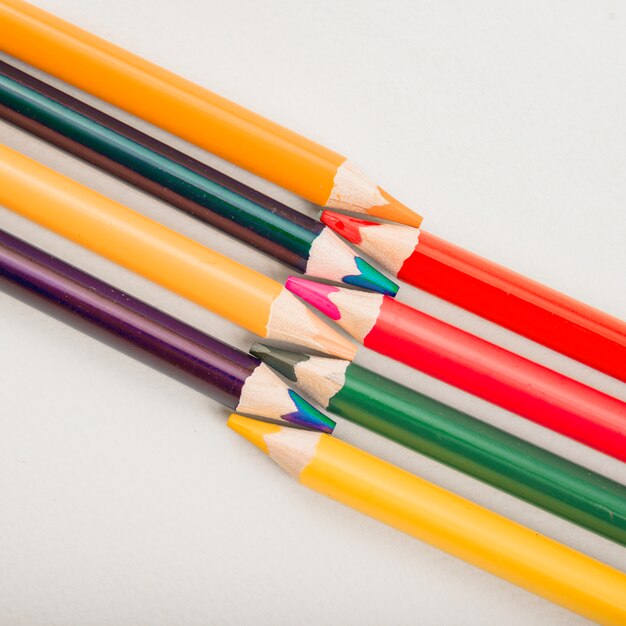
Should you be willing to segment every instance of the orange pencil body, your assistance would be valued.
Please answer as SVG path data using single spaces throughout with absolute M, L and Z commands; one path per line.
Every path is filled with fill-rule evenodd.
M 201 87 L 20 0 L 0 0 L 0 50 L 29 63 L 179 136 L 316 204 L 380 217 L 419 227 L 421 217 L 387 194 L 341 155 L 295 133 Z
M 122 205 L 49 169 L 17 152 L 0 145 L 0 203 L 78 243 L 83 245 L 212 310 L 218 314 L 259 335 L 265 336 L 273 302 L 284 288 L 281 284 L 201 245 Z
M 320 205 L 324 205 L 330 196 L 336 171 L 346 158 L 228 100 L 20 0 L 3 0 L 0 4 L 2 31 L 0 46 L 2 50 L 71 83 L 209 151 Z

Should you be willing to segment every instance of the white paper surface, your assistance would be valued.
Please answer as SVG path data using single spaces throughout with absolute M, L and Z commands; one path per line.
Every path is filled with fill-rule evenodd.
M 584 620 L 297 485 L 224 425 L 225 408 L 176 382 L 0 292 L 0 625 L 229 625 L 550 624 L 580 624 Z M 38 0 L 36 4 L 349 156 L 390 192 L 425 215 L 426 229 L 618 316 L 626 317 L 626 80 L 626 12 L 619 2 L 294 2 L 123 0 Z M 445 487 L 613 565 L 626 569 L 626 549 L 340 420 L 337 435 Z M 284 281 L 288 269 L 153 199 L 1 122 L 2 142 L 222 252 Z M 254 337 L 190 303 L 0 208 L 1 227 L 246 350 Z M 377 355 L 361 351 L 357 361 L 622 482 L 626 482 L 624 465 Z M 399 299 L 624 399 L 625 385 L 405 286 Z M 153 134 L 307 212 L 308 204 L 153 128 Z

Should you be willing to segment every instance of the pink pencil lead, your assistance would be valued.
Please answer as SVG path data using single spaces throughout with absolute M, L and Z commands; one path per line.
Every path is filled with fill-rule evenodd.
M 341 290 L 337 287 L 294 276 L 290 276 L 286 281 L 285 286 L 288 290 L 301 298 L 329 317 L 334 320 L 340 319 L 341 315 L 339 310 L 335 304 L 330 300 L 328 296 Z

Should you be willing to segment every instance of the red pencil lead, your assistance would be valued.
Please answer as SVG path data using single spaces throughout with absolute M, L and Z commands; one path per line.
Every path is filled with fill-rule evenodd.
M 626 322 L 616 318 L 426 232 L 402 225 L 373 222 L 325 210 L 320 217 L 323 223 L 401 280 L 464 308 L 491 321 L 620 379 L 626 381 Z
M 320 217 L 321 221 L 336 233 L 357 247 L 362 252 L 369 256 L 393 274 L 398 275 L 407 260 L 415 253 L 420 235 L 420 230 L 404 225 L 374 222 L 344 215 L 330 211 L 324 211 Z

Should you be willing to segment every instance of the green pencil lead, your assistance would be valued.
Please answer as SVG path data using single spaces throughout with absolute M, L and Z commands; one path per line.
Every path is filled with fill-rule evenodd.
M 289 351 L 277 348 L 256 342 L 252 346 L 248 352 L 258 358 L 289 380 L 293 382 L 297 382 L 297 378 L 295 370 L 296 366 L 300 363 L 311 358 L 307 355 Z

